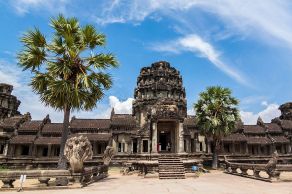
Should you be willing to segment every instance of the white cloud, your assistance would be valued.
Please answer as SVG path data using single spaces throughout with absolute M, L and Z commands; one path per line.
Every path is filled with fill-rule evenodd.
M 97 16 L 99 22 L 104 23 L 114 23 L 119 22 L 123 23 L 128 22 L 132 22 L 136 23 L 142 21 L 146 18 L 156 13 L 168 17 L 179 20 L 183 18 L 187 20 L 186 25 L 196 26 L 195 19 L 193 14 L 198 9 L 214 15 L 225 24 L 225 27 L 234 34 L 239 34 L 246 36 L 256 37 L 256 39 L 264 39 L 267 43 L 280 41 L 292 48 L 292 13 L 291 11 L 292 5 L 291 1 L 287 0 L 278 1 L 274 0 L 244 0 L 246 1 L 234 0 L 162 0 L 158 1 L 154 0 L 120 0 L 113 2 L 109 1 L 105 5 L 105 7 L 111 7 Z M 185 17 L 180 17 L 184 15 Z
M 271 103 L 273 104 L 268 104 L 265 100 L 264 102 L 263 100 L 262 105 L 265 106 L 265 109 L 257 113 L 255 113 L 247 111 L 240 111 L 240 113 L 242 120 L 244 123 L 245 124 L 256 124 L 257 120 L 259 116 L 262 118 L 264 122 L 269 122 L 274 118 L 280 116 L 281 112 L 278 109 L 279 105 L 277 104 Z
M 21 86 L 20 82 L 19 77 L 21 73 L 19 70 L 15 69 L 13 64 L 9 63 L 6 61 L 0 60 L 0 83 L 6 83 L 12 85 L 16 88 L 20 87 Z
M 206 58 L 214 65 L 222 71 L 240 83 L 247 85 L 249 85 L 244 77 L 237 71 L 229 66 L 220 59 L 220 54 L 211 44 L 204 40 L 202 38 L 195 34 L 190 34 L 192 35 L 187 35 L 174 41 L 173 41 L 166 43 L 156 43 L 155 46 L 151 47 L 153 50 L 160 51 L 164 51 L 169 52 L 178 53 L 182 51 L 187 51 L 192 52 L 202 57 Z
M 66 6 L 69 2 L 69 0 L 10 0 L 10 3 L 15 10 L 18 14 L 23 15 L 33 10 L 35 11 L 37 10 L 38 11 L 42 10 L 43 11 L 47 11 L 50 13 L 64 13 L 66 10 Z
M 130 114 L 132 113 L 132 103 L 134 99 L 132 98 L 128 98 L 128 99 L 124 101 L 120 101 L 117 97 L 113 96 L 110 96 L 109 99 L 109 103 L 111 108 L 114 108 L 115 112 L 115 113 L 119 113 Z

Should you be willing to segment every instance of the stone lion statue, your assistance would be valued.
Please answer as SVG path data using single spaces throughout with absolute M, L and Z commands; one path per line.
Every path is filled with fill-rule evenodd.
M 107 146 L 105 151 L 104 152 L 103 159 L 104 165 L 108 166 L 109 165 L 112 158 L 114 154 L 114 150 L 111 146 Z
M 92 159 L 93 152 L 92 151 L 92 147 L 87 137 L 85 137 L 81 135 L 82 136 L 78 136 L 70 138 L 66 141 L 64 152 L 65 157 L 67 158 L 70 164 L 71 170 L 75 173 L 79 173 L 83 171 L 83 164 L 86 159 Z

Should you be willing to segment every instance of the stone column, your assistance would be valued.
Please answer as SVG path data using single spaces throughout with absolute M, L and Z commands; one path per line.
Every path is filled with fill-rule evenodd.
M 235 154 L 235 147 L 234 143 L 235 142 L 231 143 L 231 154 Z M 230 145 L 230 144 L 229 143 L 229 145 Z
M 8 154 L 8 144 L 7 142 L 4 146 L 4 151 L 3 153 L 6 157 Z
M 286 149 L 287 149 L 287 153 L 290 153 L 291 151 L 291 147 L 288 143 Z
M 183 124 L 184 123 L 180 122 L 178 128 L 178 153 L 184 153 L 184 139 Z
M 50 144 L 48 144 L 48 151 L 47 156 L 50 157 L 51 157 L 51 149 L 52 145 Z
M 281 149 L 282 154 L 285 154 L 285 151 L 284 144 L 282 144 Z
M 262 155 L 260 145 L 257 145 L 257 155 Z
M 137 153 L 141 153 L 142 152 L 141 147 L 141 138 L 140 138 L 138 139 L 137 140 Z
M 246 142 L 245 147 L 245 154 L 250 154 L 248 148 L 248 144 Z
M 158 123 L 154 122 L 152 124 L 152 153 L 157 153 L 157 124 Z
M 32 144 L 30 144 L 29 147 L 29 156 L 35 156 L 36 154 L 36 148 L 37 150 L 36 146 L 35 146 Z
M 115 151 L 118 152 L 116 140 L 113 138 L 112 142 L 112 146 Z
M 211 142 L 208 142 L 207 145 L 207 151 L 206 149 L 207 153 L 212 153 Z
M 93 154 L 94 156 L 97 155 L 97 151 L 98 153 L 97 148 L 97 143 L 95 140 L 92 144 L 93 149 L 92 147 L 93 150 Z

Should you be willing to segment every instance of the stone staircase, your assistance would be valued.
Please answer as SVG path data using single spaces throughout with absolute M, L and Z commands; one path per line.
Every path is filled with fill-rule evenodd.
M 162 179 L 185 179 L 185 171 L 184 166 L 182 160 L 178 157 L 173 156 L 169 155 L 171 156 L 160 156 L 158 160 L 159 172 L 159 178 Z

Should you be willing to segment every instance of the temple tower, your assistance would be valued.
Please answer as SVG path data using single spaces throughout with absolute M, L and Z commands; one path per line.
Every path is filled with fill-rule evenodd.
M 18 108 L 20 104 L 20 102 L 16 97 L 11 94 L 13 89 L 13 86 L 8 84 L 0 83 L 0 121 L 4 119 L 5 118 L 17 115 L 19 115 Z
M 140 74 L 137 79 L 137 86 L 134 93 L 133 114 L 136 118 L 140 126 L 138 133 L 140 136 L 140 152 L 150 152 L 154 153 L 158 152 L 162 153 L 167 152 L 176 153 L 180 153 L 184 152 L 184 139 L 183 122 L 187 115 L 186 96 L 181 77 L 180 72 L 173 67 L 171 67 L 169 63 L 164 61 L 160 61 L 152 64 L 150 67 L 145 67 L 141 69 Z

